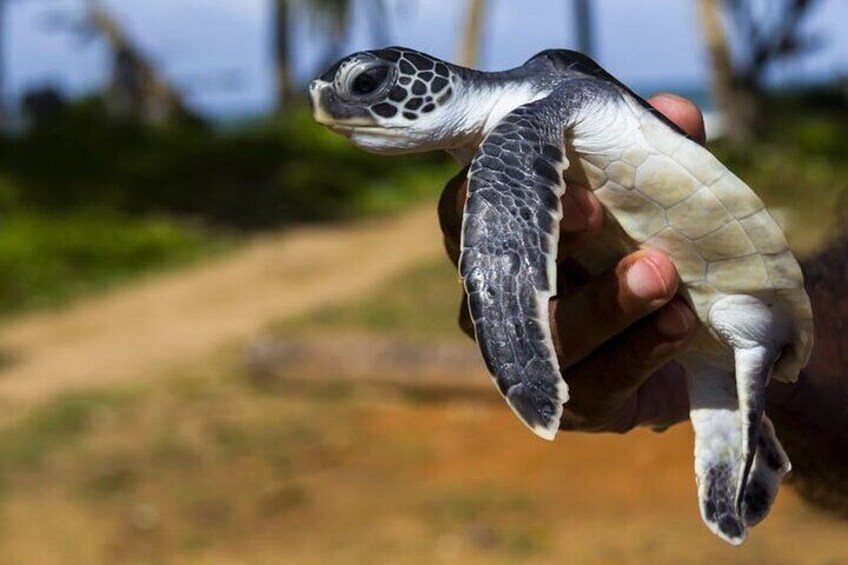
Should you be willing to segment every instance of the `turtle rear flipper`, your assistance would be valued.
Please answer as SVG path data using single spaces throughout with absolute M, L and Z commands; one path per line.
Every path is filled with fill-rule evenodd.
M 690 402 L 690 418 L 695 434 L 695 470 L 699 503 L 702 519 L 711 531 L 730 543 L 736 545 L 745 540 L 746 525 L 737 508 L 737 490 L 741 479 L 745 458 L 742 448 L 742 428 L 733 373 L 712 366 L 699 356 L 688 355 L 681 359 L 687 370 Z
M 690 416 L 696 434 L 695 453 L 695 467 L 700 511 L 704 521 L 711 531 L 735 546 L 744 541 L 748 528 L 756 525 L 766 517 L 776 498 L 781 481 L 791 469 L 791 463 L 777 438 L 772 424 L 766 415 L 761 420 L 753 462 L 742 489 L 745 454 L 741 448 L 741 425 L 740 412 L 734 409 L 733 391 L 734 387 L 732 375 L 718 371 L 706 376 L 702 370 L 697 376 L 690 376 L 689 383 L 693 406 Z M 694 397 L 698 397 L 701 403 L 696 403 Z
M 790 467 L 788 459 L 774 436 L 774 429 L 764 416 L 766 389 L 770 376 L 782 350 L 791 342 L 792 324 L 779 309 L 753 296 L 737 295 L 723 297 L 715 302 L 709 312 L 709 323 L 734 352 L 734 371 L 717 367 L 698 354 L 688 353 L 683 359 L 689 375 L 690 417 L 695 433 L 695 466 L 702 517 L 710 529 L 730 543 L 737 544 L 745 540 L 746 526 L 756 524 L 766 515 L 775 496 L 780 481 Z
M 742 515 L 748 527 L 755 526 L 766 517 L 777 495 L 781 481 L 791 469 L 791 463 L 776 436 L 774 428 L 768 417 L 764 416 L 761 422 L 755 457 L 742 501 Z

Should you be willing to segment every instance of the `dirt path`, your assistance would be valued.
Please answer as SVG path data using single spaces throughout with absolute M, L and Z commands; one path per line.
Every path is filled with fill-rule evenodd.
M 245 249 L 223 259 L 149 280 L 134 287 L 84 301 L 65 310 L 35 314 L 0 326 L 0 352 L 12 361 L 0 369 L 0 404 L 10 406 L 41 400 L 58 392 L 163 376 L 170 368 L 212 352 L 226 344 L 257 336 L 269 323 L 296 316 L 316 306 L 351 299 L 369 291 L 388 278 L 410 266 L 441 253 L 441 243 L 434 206 L 429 205 L 395 218 L 328 228 L 305 228 L 253 241 Z

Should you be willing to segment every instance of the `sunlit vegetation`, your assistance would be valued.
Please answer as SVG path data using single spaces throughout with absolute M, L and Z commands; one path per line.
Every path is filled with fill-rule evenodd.
M 116 123 L 105 116 L 95 102 L 85 102 L 74 107 L 63 118 L 4 141 L 0 157 L 0 290 L 0 314 L 56 304 L 142 274 L 185 263 L 231 248 L 249 231 L 283 227 L 296 223 L 342 219 L 390 212 L 436 194 L 454 166 L 442 156 L 387 160 L 358 151 L 342 138 L 316 125 L 304 107 L 264 122 L 218 132 L 192 123 L 155 128 L 129 123 Z
M 824 91 L 792 94 L 773 100 L 767 112 L 769 128 L 766 137 L 756 142 L 739 145 L 731 145 L 720 142 L 711 147 L 722 161 L 761 195 L 771 208 L 783 208 L 787 214 L 789 238 L 794 247 L 805 253 L 838 235 L 844 228 L 842 222 L 848 209 L 848 161 L 844 158 L 848 135 L 848 113 L 844 97 L 834 92 Z
M 87 209 L 68 214 L 21 211 L 6 214 L 0 231 L 0 314 L 4 315 L 31 308 L 54 306 L 94 291 L 101 290 L 146 273 L 180 265 L 227 250 L 236 242 L 236 237 L 208 231 L 191 224 L 162 216 L 136 217 L 114 211 Z
M 407 338 L 462 338 L 457 323 L 462 288 L 455 269 L 446 258 L 433 262 L 429 262 L 404 272 L 372 292 L 361 300 L 342 305 L 327 306 L 295 319 L 279 324 L 273 331 L 284 335 L 296 335 L 305 332 L 351 331 L 368 332 Z
M 135 214 L 162 213 L 197 220 L 212 226 L 227 226 L 245 229 L 277 227 L 296 222 L 336 219 L 389 210 L 399 204 L 438 193 L 438 176 L 449 173 L 452 164 L 442 154 L 389 160 L 354 149 L 345 139 L 316 124 L 305 107 L 297 107 L 267 121 L 236 126 L 223 131 L 192 124 L 152 127 L 130 122 L 118 123 L 106 116 L 96 102 L 86 102 L 73 107 L 64 117 L 19 137 L 7 139 L 0 160 L 0 169 L 17 190 L 2 197 L 28 209 L 67 212 L 96 205 Z

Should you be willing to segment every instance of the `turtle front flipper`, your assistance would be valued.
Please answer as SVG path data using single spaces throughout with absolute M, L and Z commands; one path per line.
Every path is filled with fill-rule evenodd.
M 544 100 L 528 104 L 513 111 L 487 136 L 470 166 L 468 192 L 463 219 L 460 266 L 477 341 L 488 369 L 502 394 L 521 420 L 541 438 L 552 440 L 558 428 L 563 405 L 568 399 L 568 388 L 561 375 L 550 329 L 548 304 L 556 289 L 556 264 L 560 221 L 562 216 L 560 198 L 566 190 L 562 172 L 569 166 L 563 151 L 562 126 L 551 127 L 554 120 Z

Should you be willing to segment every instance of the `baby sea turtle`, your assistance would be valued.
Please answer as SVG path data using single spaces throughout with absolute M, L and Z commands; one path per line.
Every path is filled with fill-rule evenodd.
M 751 189 L 707 151 L 591 59 L 571 50 L 546 50 L 509 71 L 488 73 L 456 66 L 408 48 L 396 47 L 350 54 L 310 84 L 315 119 L 349 138 L 356 146 L 379 154 L 445 150 L 470 167 L 462 230 L 460 270 L 479 347 L 498 388 L 519 418 L 539 436 L 553 440 L 569 390 L 561 375 L 549 324 L 548 301 L 556 292 L 556 265 L 562 196 L 569 182 L 589 186 L 606 210 L 604 229 L 575 257 L 589 273 L 598 274 L 635 249 L 648 246 L 668 253 L 680 276 L 680 294 L 691 305 L 700 323 L 693 342 L 678 359 L 687 370 L 691 420 L 695 431 L 695 468 L 701 514 L 710 529 L 731 544 L 742 543 L 747 529 L 765 517 L 790 464 L 764 411 L 766 385 L 770 378 L 793 382 L 809 358 L 813 337 L 812 315 L 799 267 L 779 227 Z

